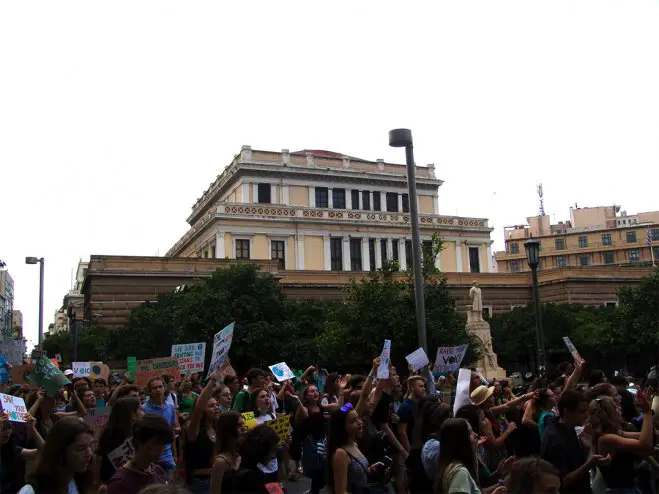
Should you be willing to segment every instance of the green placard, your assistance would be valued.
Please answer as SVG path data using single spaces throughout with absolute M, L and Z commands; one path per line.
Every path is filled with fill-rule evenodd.
M 32 373 L 27 376 L 27 379 L 36 385 L 45 389 L 47 395 L 54 398 L 56 395 L 59 389 L 71 383 L 71 381 L 53 364 L 54 363 L 43 354 L 39 359 L 33 361 L 35 367 Z
M 137 362 L 136 357 L 132 357 L 130 356 L 128 357 L 127 358 L 127 368 L 129 373 L 130 373 L 132 381 L 135 381 L 136 377 L 135 378 L 136 362 Z

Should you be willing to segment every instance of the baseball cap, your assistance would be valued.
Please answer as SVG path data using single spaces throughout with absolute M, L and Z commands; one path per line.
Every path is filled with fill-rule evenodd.
M 70 369 L 68 369 L 64 371 L 64 375 L 67 376 L 71 376 L 75 373 Z

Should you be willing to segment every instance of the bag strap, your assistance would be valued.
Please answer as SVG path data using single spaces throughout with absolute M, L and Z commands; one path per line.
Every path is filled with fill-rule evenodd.
M 458 472 L 460 468 L 461 464 L 457 462 L 452 462 L 447 468 L 444 473 L 442 481 L 442 490 L 447 493 L 451 482 L 453 478 Z

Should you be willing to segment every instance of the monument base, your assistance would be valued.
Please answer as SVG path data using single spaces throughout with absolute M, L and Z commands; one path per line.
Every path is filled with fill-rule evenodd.
M 478 369 L 488 381 L 501 379 L 505 379 L 507 376 L 505 369 L 501 368 L 498 364 L 497 356 L 493 349 L 492 344 L 491 330 L 488 322 L 483 320 L 480 314 L 475 314 L 472 310 L 468 310 L 468 320 L 466 326 L 468 332 L 478 337 L 482 343 L 485 354 L 475 365 Z

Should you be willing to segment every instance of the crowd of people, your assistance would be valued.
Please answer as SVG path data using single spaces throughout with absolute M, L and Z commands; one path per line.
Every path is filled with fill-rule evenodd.
M 24 398 L 28 412 L 25 423 L 12 422 L 4 411 L 0 416 L 0 492 L 4 494 L 79 493 L 135 494 L 140 493 L 253 493 L 282 492 L 302 475 L 311 479 L 310 493 L 358 494 L 365 493 L 527 494 L 588 493 L 648 494 L 657 492 L 656 433 L 651 401 L 658 392 L 656 378 L 647 379 L 643 386 L 632 386 L 625 377 L 593 371 L 587 383 L 582 381 L 583 364 L 561 366 L 556 374 L 538 378 L 526 392 L 516 397 L 507 381 L 486 382 L 478 372 L 472 370 L 467 404 L 454 409 L 456 379 L 450 375 L 435 379 L 428 368 L 402 379 L 391 365 L 388 379 L 375 379 L 380 362 L 379 356 L 365 375 L 328 374 L 321 384 L 315 368 L 310 366 L 299 378 L 279 383 L 269 371 L 253 367 L 240 379 L 226 363 L 205 379 L 200 374 L 184 375 L 179 382 L 169 376 L 152 377 L 143 388 L 133 384 L 129 374 L 106 381 L 77 378 L 53 396 L 31 386 L 13 385 L 6 392 Z M 112 408 L 107 423 L 96 437 L 83 418 L 100 406 Z M 290 435 L 283 439 L 268 423 L 285 416 L 290 423 Z M 112 453 L 129 443 L 131 452 L 120 465 L 113 461 Z

